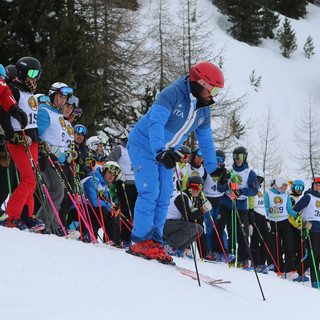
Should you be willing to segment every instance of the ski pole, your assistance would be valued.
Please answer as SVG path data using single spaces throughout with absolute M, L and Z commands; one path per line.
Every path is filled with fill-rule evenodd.
M 197 231 L 198 246 L 199 247 L 200 259 L 203 260 L 203 257 L 201 244 L 200 239 L 199 232 Z M 197 220 L 195 220 L 195 223 L 197 227 Z M 198 228 L 197 229 L 198 231 Z
M 125 183 L 123 181 L 122 186 L 125 197 L 127 206 L 128 207 L 128 211 L 130 216 L 131 221 L 133 221 L 133 217 L 129 203 L 128 197 L 127 194 L 125 187 Z
M 300 237 L 301 243 L 300 241 L 301 255 L 301 259 L 302 273 L 303 276 L 302 277 L 303 284 L 304 282 L 304 258 L 303 260 L 304 253 L 303 255 L 304 249 L 303 232 L 303 226 L 301 217 L 299 215 L 300 219 Z
M 320 290 L 320 286 L 319 282 L 318 273 L 316 266 L 313 250 L 312 246 L 312 242 L 310 236 L 310 234 L 308 234 L 308 238 L 311 252 L 311 255 L 312 257 L 314 270 L 316 277 L 318 289 Z
M 216 225 L 211 215 L 210 216 L 210 212 L 207 212 L 207 214 L 211 220 L 212 224 L 214 228 L 218 239 L 224 255 L 226 259 L 229 269 L 230 267 L 230 266 L 225 250 L 221 240 L 221 236 L 220 238 L 219 233 L 216 227 Z
M 235 201 L 233 198 L 232 192 L 230 187 L 228 183 L 228 188 L 230 192 L 230 198 L 232 202 L 235 207 L 235 211 L 239 221 L 240 228 L 242 232 L 249 255 L 249 257 L 253 266 L 256 278 L 262 295 L 263 301 L 265 301 L 266 300 L 264 295 L 260 281 L 258 276 L 251 252 L 246 234 L 241 221 L 240 215 L 236 206 Z
M 259 229 L 256 224 L 255 222 L 254 225 L 258 233 L 266 248 L 276 267 L 278 271 L 279 272 L 280 272 L 279 267 L 275 261 L 274 258 L 271 253 L 261 233 Z
M 62 178 L 58 173 L 57 174 L 60 179 L 62 184 L 65 188 L 67 192 L 67 193 L 76 209 L 78 213 L 79 226 L 80 230 L 81 240 L 82 240 L 81 224 L 81 220 L 83 221 L 88 230 L 91 240 L 93 243 L 97 243 L 97 241 L 94 235 L 93 229 L 90 217 L 87 206 L 82 205 L 84 204 L 83 203 L 80 196 L 80 202 L 79 204 L 79 199 L 74 193 L 73 189 L 70 184 L 59 162 L 60 161 L 55 161 L 56 164 L 59 168 L 61 173 L 62 173 L 64 180 Z M 74 203 L 75 201 L 76 198 L 77 204 Z M 67 188 L 65 184 L 65 182 L 67 184 Z M 86 212 L 89 214 L 86 216 Z M 85 207 L 86 207 L 87 211 L 86 210 L 85 212 Z M 55 168 L 56 172 L 58 170 Z M 68 187 L 69 189 L 69 194 L 68 191 Z M 86 204 L 85 200 L 84 203 Z
M 85 220 L 83 216 L 75 202 L 70 192 L 66 186 L 65 182 L 60 173 L 53 162 L 50 156 L 48 154 L 48 159 L 60 180 L 68 195 L 76 209 L 82 220 L 87 228 L 89 233 L 92 238 L 93 243 L 97 243 L 97 241 L 90 227 L 86 221 Z M 62 168 L 61 169 L 62 171 Z
M 97 187 L 97 183 L 95 177 L 95 175 L 92 162 L 90 164 L 91 166 L 92 174 L 94 182 L 95 189 L 97 194 L 97 199 L 100 213 L 102 225 L 103 230 L 106 235 L 106 231 L 103 217 L 102 210 L 101 206 L 99 193 Z
M 59 222 L 66 237 L 67 238 L 68 237 L 66 233 L 65 229 L 61 221 L 56 209 L 54 205 L 51 197 L 46 187 L 41 175 L 38 170 L 38 169 L 35 164 L 34 160 L 32 156 L 28 145 L 26 136 L 25 131 L 24 129 L 21 129 L 23 135 L 24 141 L 24 145 L 30 160 L 31 166 L 34 173 L 36 172 L 39 179 L 49 201 L 50 205 L 51 205 L 56 216 Z
M 186 207 L 185 201 L 182 190 L 181 182 L 180 182 L 177 170 L 174 170 L 176 174 L 177 181 L 182 199 L 183 204 L 186 218 L 187 222 L 188 229 L 191 243 L 191 247 L 193 256 L 194 263 L 197 276 L 198 283 L 201 288 L 200 276 L 199 275 L 196 259 L 195 256 L 195 250 L 192 244 L 192 239 L 191 232 L 189 224 L 188 215 Z

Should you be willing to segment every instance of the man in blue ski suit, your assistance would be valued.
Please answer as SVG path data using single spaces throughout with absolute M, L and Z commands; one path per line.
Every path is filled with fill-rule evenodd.
M 159 93 L 156 100 L 147 114 L 141 118 L 130 133 L 127 146 L 135 177 L 138 195 L 135 207 L 134 225 L 131 238 L 134 243 L 128 251 L 134 255 L 143 256 L 171 263 L 172 259 L 166 252 L 162 244 L 163 227 L 166 220 L 167 212 L 173 190 L 172 179 L 175 165 L 178 158 L 175 152 L 186 139 L 191 131 L 195 131 L 196 138 L 204 159 L 204 165 L 208 173 L 212 174 L 217 169 L 217 163 L 211 127 L 210 114 L 210 106 L 214 103 L 212 99 L 224 85 L 223 74 L 219 68 L 208 62 L 200 62 L 190 69 L 190 74 L 179 79 Z

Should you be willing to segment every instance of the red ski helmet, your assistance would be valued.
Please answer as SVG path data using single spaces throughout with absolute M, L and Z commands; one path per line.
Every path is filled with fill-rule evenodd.
M 208 90 L 213 97 L 217 95 L 219 90 L 224 87 L 224 77 L 222 71 L 218 67 L 213 64 L 209 62 L 198 62 L 191 68 L 189 72 L 190 76 L 190 81 L 195 81 Z

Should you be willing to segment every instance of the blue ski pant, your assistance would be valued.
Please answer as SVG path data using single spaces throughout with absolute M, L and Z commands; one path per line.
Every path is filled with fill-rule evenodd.
M 136 145 L 131 142 L 127 146 L 133 170 L 134 170 L 135 181 L 138 193 L 134 211 L 134 217 L 133 228 L 131 236 L 131 240 L 134 242 L 138 242 L 150 239 L 163 243 L 162 237 L 163 233 L 163 228 L 166 220 L 168 207 L 170 203 L 170 198 L 173 192 L 173 185 L 172 180 L 174 171 L 167 169 L 161 164 L 157 162 L 152 153 L 151 150 Z

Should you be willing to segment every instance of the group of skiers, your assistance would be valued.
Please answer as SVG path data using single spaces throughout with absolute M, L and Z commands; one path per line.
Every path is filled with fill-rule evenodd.
M 196 240 L 200 257 L 207 260 L 223 261 L 246 269 L 255 266 L 256 270 L 265 273 L 272 267 L 277 273 L 288 277 L 296 275 L 295 281 L 307 281 L 306 271 L 310 268 L 312 287 L 319 287 L 320 240 L 320 176 L 314 178 L 311 188 L 303 194 L 304 182 L 298 179 L 291 184 L 291 196 L 287 191 L 289 181 L 283 174 L 276 177 L 270 189 L 263 195 L 261 187 L 264 181 L 263 175 L 250 169 L 247 161 L 248 151 L 241 146 L 234 149 L 232 167 L 225 168 L 226 155 L 222 150 L 215 150 L 211 127 L 210 108 L 214 103 L 213 99 L 224 86 L 224 78 L 220 69 L 210 62 L 199 62 L 191 68 L 189 74 L 179 79 L 159 93 L 150 110 L 134 125 L 128 125 L 120 143 L 107 156 L 104 152 L 105 138 L 101 136 L 88 137 L 88 130 L 83 124 L 71 125 L 76 117 L 80 117 L 79 99 L 75 96 L 71 87 L 61 82 L 54 82 L 45 94 L 34 95 L 42 70 L 40 62 L 32 57 L 22 57 L 15 65 L 4 68 L 0 65 L 0 94 L 1 154 L 0 171 L 1 181 L 0 202 L 5 208 L 1 213 L 1 226 L 42 233 L 51 233 L 61 236 L 79 238 L 83 241 L 96 243 L 99 239 L 116 246 L 128 248 L 127 253 L 151 259 L 156 259 L 164 263 L 174 263 L 171 255 L 184 256 Z M 193 130 L 199 147 L 192 151 L 183 143 Z

